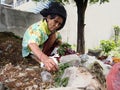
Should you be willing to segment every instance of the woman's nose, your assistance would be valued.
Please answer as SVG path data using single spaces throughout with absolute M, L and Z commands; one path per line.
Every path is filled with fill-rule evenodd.
M 55 23 L 57 24 L 54 26 L 59 27 L 60 26 L 59 23 Z

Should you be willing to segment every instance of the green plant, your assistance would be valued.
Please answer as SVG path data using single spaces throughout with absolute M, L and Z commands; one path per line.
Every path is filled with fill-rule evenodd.
M 60 64 L 59 66 L 59 70 L 55 75 L 54 82 L 55 80 L 55 86 L 57 87 L 61 87 L 61 86 L 65 87 L 68 83 L 69 78 L 68 77 L 62 78 L 62 76 L 64 72 L 65 69 L 69 67 L 69 64 L 67 63 L 63 63 L 65 64 Z
M 68 43 L 63 43 L 63 44 L 59 46 L 58 51 L 57 51 L 60 56 L 62 56 L 70 54 L 75 54 L 75 53 L 74 49 L 73 51 L 71 45 Z
M 114 38 L 115 36 L 114 40 L 117 46 L 118 44 L 119 37 L 120 31 L 120 27 L 118 26 L 114 26 L 114 31 L 115 35 Z
M 116 46 L 115 42 L 112 40 L 101 40 L 100 43 L 100 47 L 106 56 L 107 54 L 108 56 L 108 52 L 109 53 L 112 49 L 113 51 Z
M 120 47 L 116 47 L 115 49 L 109 52 L 110 56 L 112 56 L 120 58 Z

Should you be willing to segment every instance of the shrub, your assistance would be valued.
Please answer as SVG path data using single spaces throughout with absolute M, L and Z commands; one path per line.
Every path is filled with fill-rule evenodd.
M 114 41 L 112 40 L 101 40 L 100 43 L 100 47 L 105 55 L 109 55 L 108 54 L 110 51 L 115 49 L 116 45 Z

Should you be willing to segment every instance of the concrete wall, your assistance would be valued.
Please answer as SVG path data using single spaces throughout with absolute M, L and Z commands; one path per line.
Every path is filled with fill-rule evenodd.
M 71 45 L 75 45 L 76 47 L 77 43 L 77 12 L 76 5 L 74 4 L 67 4 L 65 7 L 67 11 L 67 18 L 66 23 L 63 29 L 60 31 L 64 42 L 67 42 L 71 44 Z
M 19 11 L 3 7 L 4 6 L 0 5 L 0 31 L 2 32 L 3 31 L 12 32 L 16 34 L 17 35 L 18 35 L 22 37 L 25 31 L 28 27 L 30 25 L 34 23 L 35 22 L 39 21 L 42 17 L 40 14 L 35 14 L 27 12 Z
M 95 47 L 99 46 L 100 42 L 100 40 L 107 40 L 111 38 L 114 34 L 114 31 L 113 26 L 115 25 L 120 26 L 120 10 L 119 12 L 120 4 L 120 0 L 108 0 L 110 1 L 109 3 L 105 3 L 101 5 L 100 4 L 88 5 L 86 12 L 85 21 L 86 26 L 85 27 L 85 35 L 86 49 L 91 48 L 97 48 Z
M 90 5 L 89 3 L 85 13 L 85 32 L 84 30 L 85 38 L 85 43 L 86 53 L 88 49 L 91 49 L 96 48 L 100 45 L 100 41 L 103 40 L 107 40 L 111 38 L 114 34 L 114 31 L 113 26 L 115 25 L 120 26 L 120 10 L 119 12 L 120 4 L 120 0 L 108 0 L 110 1 L 109 3 L 105 3 L 100 5 L 101 4 L 96 4 Z M 67 5 L 65 6 L 67 10 L 68 16 L 66 24 L 64 28 L 65 29 L 61 31 L 63 36 L 63 40 L 67 41 L 72 44 L 72 45 L 77 43 L 77 10 L 76 5 L 72 3 L 73 4 Z

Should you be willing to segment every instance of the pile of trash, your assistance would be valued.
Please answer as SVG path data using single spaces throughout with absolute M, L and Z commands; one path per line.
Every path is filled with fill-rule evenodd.
M 59 63 L 57 62 L 59 66 L 59 71 L 55 72 L 49 72 L 44 69 L 42 64 L 40 65 L 33 60 L 31 59 L 27 60 L 21 56 L 21 43 L 22 39 L 18 37 L 16 37 L 13 33 L 1 32 L 0 35 L 0 42 L 1 40 L 0 49 L 0 90 L 74 90 L 101 90 L 106 90 L 106 84 L 110 84 L 108 86 L 113 82 L 111 79 L 109 81 L 109 78 L 114 77 L 110 75 L 112 74 L 118 75 L 114 69 L 110 69 L 113 67 L 113 63 L 116 63 L 120 61 L 120 59 L 111 57 L 112 56 L 104 57 L 98 57 L 100 53 L 99 51 L 94 52 L 92 51 L 87 54 L 79 55 L 73 50 L 72 50 L 70 45 L 66 43 L 66 44 L 61 45 L 59 49 L 55 50 L 54 52 L 58 53 L 57 50 L 59 51 L 59 55 L 61 56 L 56 58 L 59 59 Z M 119 68 L 117 64 L 117 69 L 115 68 L 118 72 Z M 115 71 L 110 71 L 110 70 L 114 70 Z M 55 59 L 55 57 L 52 57 L 53 58 Z M 107 78 L 108 80 L 106 81 Z
M 4 90 L 6 88 L 14 90 L 53 90 L 70 90 L 70 88 L 74 89 L 75 90 L 106 90 L 106 77 L 111 67 L 110 65 L 104 63 L 92 56 L 90 56 L 86 54 L 78 56 L 77 54 L 73 54 L 69 55 L 66 55 L 61 57 L 58 65 L 61 67 L 59 71 L 57 72 L 49 72 L 44 69 L 45 68 L 41 68 L 38 66 L 32 66 L 28 67 L 24 66 L 13 66 L 12 64 L 8 64 L 2 68 L 1 67 L 0 74 L 0 90 Z

